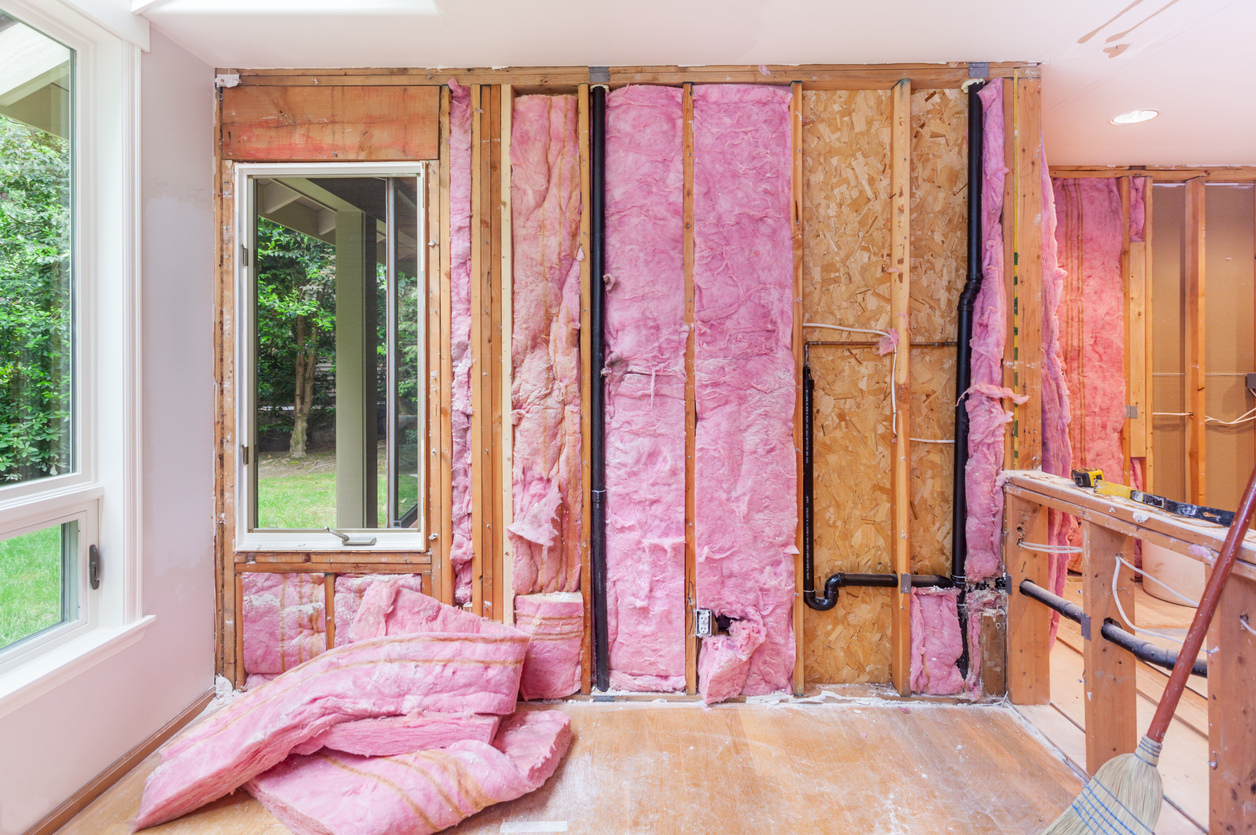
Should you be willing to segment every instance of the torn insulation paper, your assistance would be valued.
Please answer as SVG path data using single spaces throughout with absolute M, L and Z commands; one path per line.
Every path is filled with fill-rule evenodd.
M 471 325 L 470 291 L 471 287 L 471 129 L 470 90 L 451 79 L 449 156 L 450 242 L 450 355 L 453 376 L 451 410 L 452 436 L 452 535 L 449 557 L 455 573 L 455 601 L 461 604 L 471 601 L 472 521 L 471 478 L 472 456 L 469 442 L 472 407 L 470 377 L 473 353 L 470 343 Z
M 795 657 L 792 617 L 797 494 L 796 456 L 792 433 L 796 382 L 792 338 L 794 297 L 791 210 L 792 172 L 791 91 L 787 88 L 751 85 L 706 85 L 693 89 L 695 349 L 696 428 L 695 469 L 696 605 L 734 620 L 730 635 L 704 640 L 699 662 L 699 689 L 707 703 L 736 694 L 761 695 L 789 688 Z
M 243 595 L 241 617 L 243 626 L 244 666 L 246 673 L 274 676 L 308 661 L 326 650 L 325 595 L 324 576 L 320 574 L 260 573 L 249 572 L 243 575 Z
M 513 522 L 508 529 L 514 551 L 513 584 L 517 594 L 579 590 L 582 497 L 581 468 L 581 411 L 579 382 L 580 262 L 579 237 L 581 215 L 580 174 L 576 96 L 529 95 L 515 99 L 511 135 L 511 172 L 513 283 L 512 374 L 513 474 Z
M 605 432 L 607 499 L 607 615 L 610 685 L 615 690 L 666 692 L 685 688 L 685 358 L 687 335 L 685 320 L 683 236 L 682 90 L 671 87 L 630 86 L 610 92 L 607 103 L 605 217 L 606 278 Z

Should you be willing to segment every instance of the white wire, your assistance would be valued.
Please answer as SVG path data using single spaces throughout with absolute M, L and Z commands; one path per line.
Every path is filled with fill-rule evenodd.
M 1150 579 L 1158 585 L 1171 593 L 1187 605 L 1193 607 L 1197 606 L 1197 601 L 1190 598 L 1174 589 L 1142 568 L 1135 566 L 1118 556 L 1118 561 L 1125 565 L 1133 571 L 1142 574 L 1145 579 Z
M 1240 624 L 1245 630 L 1254 635 L 1256 635 L 1256 630 L 1250 625 L 1248 616 L 1246 614 L 1239 617 Z
M 1231 426 L 1256 420 L 1256 408 L 1254 408 L 1233 421 L 1225 421 L 1209 416 L 1205 416 L 1205 423 L 1212 422 L 1221 425 Z
M 1018 541 L 1017 547 L 1026 550 L 1051 553 L 1083 553 L 1083 547 L 1075 546 L 1059 546 Z
M 897 437 L 897 409 L 895 380 L 898 348 L 897 342 L 892 350 L 892 359 L 889 385 L 891 400 L 891 421 L 892 437 Z M 830 329 L 845 332 L 874 334 L 886 338 L 890 338 L 890 332 L 871 329 L 856 328 L 820 323 L 804 322 L 804 327 Z
M 910 438 L 909 440 L 913 442 L 939 444 L 955 444 L 955 439 L 934 439 Z
M 1193 412 L 1176 413 L 1168 412 L 1152 412 L 1153 416 L 1192 416 Z
M 1120 602 L 1120 598 L 1117 592 L 1117 587 L 1119 575 L 1122 564 L 1130 565 L 1117 556 L 1112 583 L 1112 598 L 1121 619 L 1133 632 L 1151 635 L 1170 641 L 1179 645 L 1183 645 L 1183 641 L 1173 636 L 1154 630 L 1137 627 L 1126 615 Z

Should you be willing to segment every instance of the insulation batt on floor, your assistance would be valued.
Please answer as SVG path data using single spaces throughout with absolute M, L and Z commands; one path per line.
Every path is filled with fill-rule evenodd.
M 420 575 L 376 575 L 342 575 L 336 577 L 333 609 L 336 635 L 336 643 L 342 645 L 349 642 L 350 628 L 361 606 L 363 598 L 371 587 L 380 584 L 393 585 L 417 593 L 423 592 L 423 581 Z
M 470 425 L 472 410 L 470 374 L 473 356 L 470 344 L 471 326 L 470 288 L 471 284 L 470 250 L 471 186 L 471 128 L 470 91 L 451 79 L 449 158 L 451 322 L 450 353 L 453 374 L 451 409 L 452 437 L 452 536 L 449 557 L 455 572 L 455 600 L 460 604 L 471 600 L 472 523 Z
M 515 597 L 515 626 L 531 636 L 520 687 L 521 697 L 525 700 L 562 698 L 579 691 L 581 683 L 581 663 L 584 632 L 584 604 L 582 595 L 576 591 Z
M 671 87 L 630 86 L 612 91 L 607 99 L 605 197 L 606 278 L 605 432 L 607 500 L 607 615 L 610 685 L 613 690 L 668 692 L 685 688 L 685 361 L 687 330 L 685 322 L 683 220 L 682 91 Z
M 1107 480 L 1124 483 L 1122 435 L 1126 420 L 1126 393 L 1124 377 L 1124 285 L 1121 267 L 1126 224 L 1115 178 L 1055 180 L 1054 191 L 1058 223 L 1056 233 L 1062 267 L 1066 275 L 1060 301 L 1061 338 L 1072 418 L 1068 433 L 1069 448 L 1076 466 L 1102 469 Z M 1071 567 L 1080 568 L 1080 558 L 1075 556 Z M 1071 538 L 1075 545 L 1081 541 L 1079 533 Z
M 511 179 L 513 272 L 512 391 L 514 521 L 508 528 L 514 550 L 513 587 L 517 594 L 578 590 L 579 584 L 582 501 L 581 466 L 581 410 L 579 384 L 580 262 L 584 256 L 579 247 L 581 209 L 576 97 L 533 95 L 515 99 L 511 135 Z
M 755 695 L 783 690 L 790 686 L 795 655 L 792 619 L 797 491 L 796 456 L 792 433 L 795 402 L 795 362 L 791 344 L 794 299 L 791 212 L 792 166 L 791 91 L 787 88 L 749 85 L 713 85 L 694 87 L 694 233 L 696 438 L 695 464 L 696 605 L 734 619 L 729 634 L 704 639 L 699 658 L 699 689 L 708 704 L 740 694 Z
M 245 670 L 249 675 L 275 676 L 301 664 L 326 650 L 325 619 L 325 588 L 323 574 L 251 573 L 243 574 L 242 614 Z

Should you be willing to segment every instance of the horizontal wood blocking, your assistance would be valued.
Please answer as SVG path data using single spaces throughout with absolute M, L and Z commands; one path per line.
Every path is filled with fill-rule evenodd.
M 748 83 L 787 84 L 800 81 L 805 89 L 832 90 L 889 89 L 905 78 L 911 81 L 912 89 L 957 88 L 971 77 L 968 63 L 946 64 L 816 65 L 720 66 L 690 67 L 669 66 L 611 67 L 608 72 L 610 87 L 638 84 L 680 85 L 687 83 Z M 305 69 L 217 70 L 221 74 L 238 74 L 241 86 L 226 91 L 262 86 L 318 86 L 321 90 L 338 86 L 443 85 L 454 79 L 461 84 L 512 84 L 524 89 L 515 92 L 533 92 L 529 88 L 543 88 L 549 92 L 574 92 L 577 85 L 593 82 L 589 67 L 490 68 Z M 1039 77 L 1038 64 L 1014 62 L 989 63 L 989 77 Z
M 1256 182 L 1256 166 L 1156 166 L 1134 167 L 1074 166 L 1050 166 L 1051 178 L 1098 178 L 1149 177 L 1159 183 L 1183 182 L 1200 177 L 1205 181 L 1223 183 L 1237 183 Z

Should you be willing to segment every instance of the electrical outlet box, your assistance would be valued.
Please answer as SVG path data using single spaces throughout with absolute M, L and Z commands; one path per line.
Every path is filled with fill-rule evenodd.
M 715 619 L 713 611 L 709 609 L 697 609 L 695 613 L 695 637 L 704 638 L 712 637 L 715 633 Z

